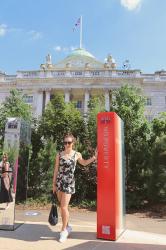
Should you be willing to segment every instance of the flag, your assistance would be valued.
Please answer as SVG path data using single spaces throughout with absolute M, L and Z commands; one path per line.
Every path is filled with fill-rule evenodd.
M 80 26 L 81 18 L 78 18 L 78 19 L 75 24 L 73 29 L 73 33 L 76 29 L 76 28 Z

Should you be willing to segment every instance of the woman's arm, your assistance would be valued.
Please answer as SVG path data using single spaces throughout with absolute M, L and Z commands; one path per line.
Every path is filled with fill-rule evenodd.
M 97 159 L 96 155 L 95 155 L 88 159 L 87 160 L 83 159 L 81 153 L 77 153 L 78 157 L 77 159 L 80 164 L 84 166 L 86 166 L 93 162 Z
M 59 165 L 59 153 L 56 155 L 55 164 L 53 178 L 53 191 L 55 194 L 56 190 L 56 179 L 58 171 Z

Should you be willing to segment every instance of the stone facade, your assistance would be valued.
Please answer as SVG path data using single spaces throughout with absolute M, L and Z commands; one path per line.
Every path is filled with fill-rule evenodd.
M 114 89 L 118 88 L 125 84 L 129 84 L 141 88 L 144 95 L 147 99 L 146 112 L 146 117 L 150 120 L 161 112 L 166 111 L 166 71 L 155 72 L 154 74 L 144 74 L 139 70 L 124 69 L 120 70 L 116 69 L 116 64 L 114 59 L 110 56 L 107 57 L 107 61 L 103 63 L 99 61 L 85 49 L 76 49 L 62 61 L 56 64 L 52 64 L 51 56 L 49 54 L 46 58 L 46 63 L 41 65 L 39 70 L 27 71 L 17 71 L 17 75 L 7 75 L 4 73 L 0 72 L 0 103 L 4 101 L 9 92 L 12 88 L 16 88 L 22 91 L 25 96 L 25 102 L 32 106 L 33 113 L 35 117 L 41 116 L 44 109 L 52 96 L 58 93 L 63 93 L 66 102 L 70 102 L 72 100 L 76 101 L 78 109 L 85 115 L 88 113 L 88 102 L 91 96 L 96 96 L 103 93 L 105 97 L 105 109 L 109 111 L 110 101 L 109 92 Z

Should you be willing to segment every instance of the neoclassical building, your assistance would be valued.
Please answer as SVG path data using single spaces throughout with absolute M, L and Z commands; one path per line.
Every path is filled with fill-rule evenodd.
M 130 69 L 124 65 L 124 69 L 117 69 L 115 60 L 109 55 L 105 63 L 101 62 L 85 49 L 81 48 L 82 49 L 76 49 L 60 62 L 53 64 L 50 55 L 47 55 L 45 64 L 41 64 L 39 70 L 33 70 L 17 71 L 16 75 L 10 75 L 0 72 L 0 103 L 4 101 L 12 88 L 16 88 L 22 91 L 25 95 L 24 100 L 32 106 L 33 113 L 35 117 L 41 116 L 44 109 L 52 96 L 60 93 L 64 94 L 65 102 L 75 101 L 78 109 L 85 115 L 88 113 L 88 102 L 91 96 L 96 96 L 103 93 L 105 97 L 105 109 L 109 111 L 110 104 L 109 93 L 112 90 L 120 87 L 125 84 L 129 84 L 141 88 L 147 100 L 146 111 L 146 117 L 150 120 L 161 112 L 166 111 L 166 71 L 159 71 L 152 74 L 145 74 L 138 70 Z

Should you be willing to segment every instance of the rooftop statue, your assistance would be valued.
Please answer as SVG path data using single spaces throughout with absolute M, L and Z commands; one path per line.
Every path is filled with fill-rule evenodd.
M 46 57 L 46 64 L 52 64 L 51 55 L 49 53 Z

